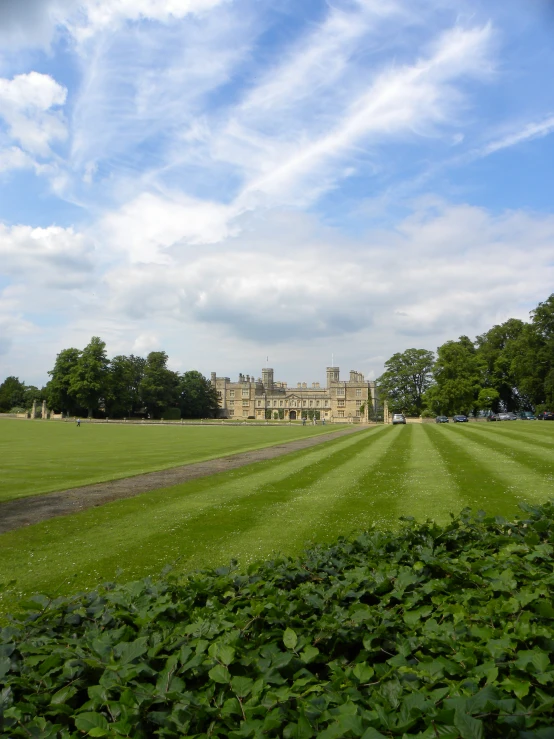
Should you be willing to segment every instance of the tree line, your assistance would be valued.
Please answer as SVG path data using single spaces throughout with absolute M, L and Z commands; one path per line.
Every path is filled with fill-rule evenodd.
M 163 351 L 150 352 L 146 358 L 134 355 L 120 355 L 108 359 L 105 342 L 94 336 L 84 349 L 70 348 L 62 350 L 57 356 L 53 369 L 49 371 L 50 381 L 40 390 L 34 386 L 28 386 L 15 377 L 8 377 L 0 386 L 0 412 L 29 409 L 34 401 L 46 401 L 50 410 L 74 416 L 121 418 L 147 416 L 151 418 L 203 418 L 215 416 L 218 409 L 217 391 L 200 372 L 192 370 L 181 374 L 168 368 L 168 355 Z
M 554 407 L 554 293 L 530 312 L 531 320 L 527 322 L 512 318 L 472 340 L 465 335 L 445 343 L 435 353 L 422 349 L 412 349 L 393 355 L 385 364 L 385 371 L 377 381 L 381 398 L 387 401 L 391 412 L 402 411 L 410 415 L 452 415 L 458 413 L 474 414 L 480 411 L 509 411 L 532 410 L 536 412 Z

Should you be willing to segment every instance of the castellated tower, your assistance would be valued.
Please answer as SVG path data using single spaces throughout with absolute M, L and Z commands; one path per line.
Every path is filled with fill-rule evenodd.
M 274 372 L 273 368 L 263 368 L 262 371 L 262 380 L 265 390 L 269 391 L 273 390 L 274 386 Z
M 340 367 L 327 367 L 327 387 L 330 387 L 333 382 L 339 382 L 340 371 Z

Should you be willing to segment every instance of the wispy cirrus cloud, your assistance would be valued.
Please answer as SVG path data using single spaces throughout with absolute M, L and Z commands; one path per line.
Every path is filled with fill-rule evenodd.
M 528 123 L 517 130 L 493 141 L 482 148 L 479 152 L 482 156 L 487 156 L 501 150 L 515 146 L 521 143 L 546 136 L 554 132 L 554 114 L 536 122 Z

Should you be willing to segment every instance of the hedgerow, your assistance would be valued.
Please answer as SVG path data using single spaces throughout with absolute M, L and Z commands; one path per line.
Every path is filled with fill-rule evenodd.
M 396 532 L 374 529 L 350 539 L 312 548 L 297 559 L 281 558 L 238 572 L 233 566 L 183 577 L 173 576 L 121 585 L 110 584 L 72 598 L 34 597 L 0 632 L 0 737 L 230 737 L 282 737 L 289 739 L 356 737 L 418 737 L 422 739 L 554 738 L 554 642 L 553 573 L 554 505 L 539 507 L 525 506 L 522 517 L 511 522 L 465 511 L 445 526 L 405 520 Z

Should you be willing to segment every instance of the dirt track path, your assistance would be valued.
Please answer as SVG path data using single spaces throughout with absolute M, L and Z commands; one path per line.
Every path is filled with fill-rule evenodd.
M 79 512 L 88 508 L 95 507 L 120 499 L 133 497 L 145 492 L 168 487 L 225 471 L 236 469 L 258 461 L 270 460 L 291 452 L 312 447 L 333 439 L 360 431 L 360 426 L 313 437 L 289 442 L 279 445 L 168 469 L 61 491 L 22 498 L 0 504 L 0 534 L 56 517 Z

